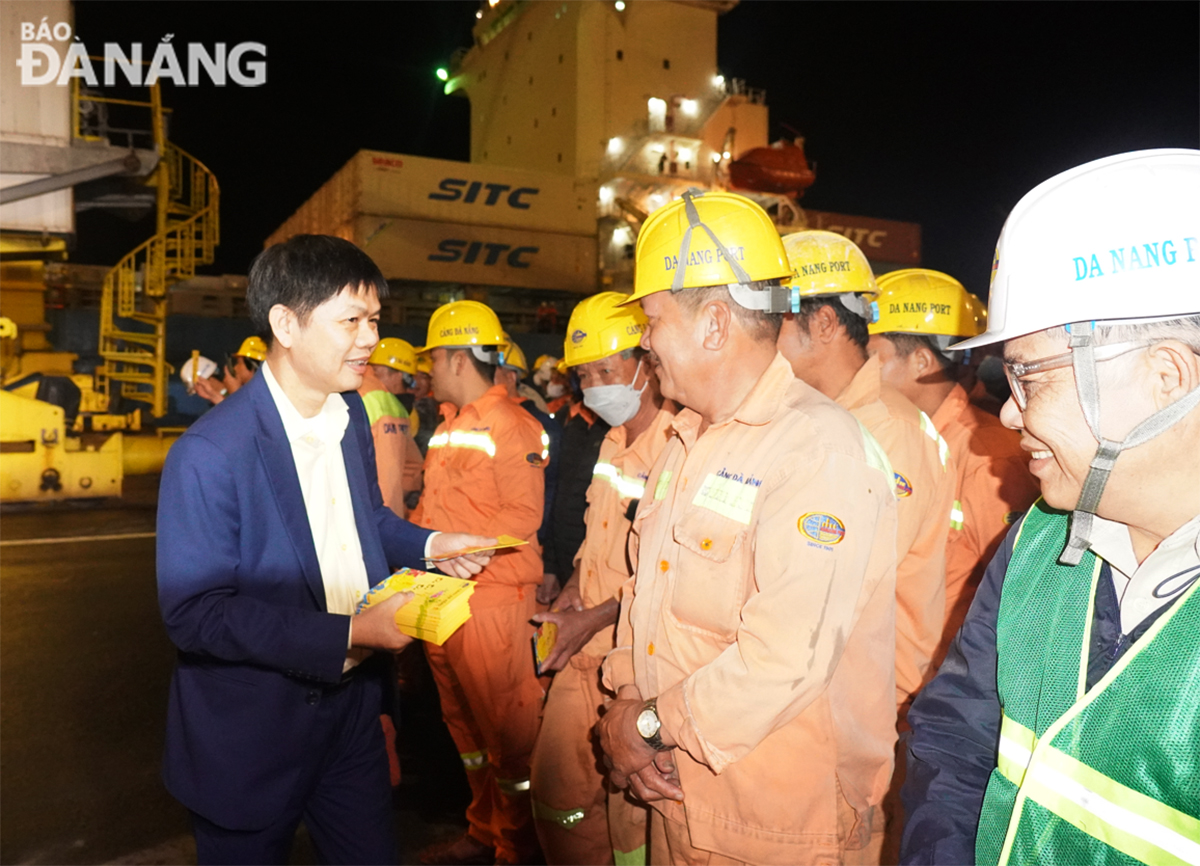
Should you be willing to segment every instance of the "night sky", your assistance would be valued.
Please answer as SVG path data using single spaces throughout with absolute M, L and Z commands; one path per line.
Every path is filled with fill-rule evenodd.
M 923 226 L 923 264 L 958 276 L 971 290 L 984 293 L 996 237 L 1008 210 L 1032 186 L 1063 169 L 1101 156 L 1139 148 L 1200 145 L 1200 3 L 853 3 L 744 1 L 718 22 L 720 72 L 767 90 L 772 139 L 791 135 L 785 124 L 805 136 L 818 178 L 800 204 L 817 209 L 916 222 Z M 212 272 L 243 274 L 265 238 L 360 148 L 462 160 L 469 158 L 469 103 L 460 96 L 445 96 L 433 72 L 470 41 L 476 2 L 124 2 L 81 0 L 76 5 L 76 33 L 96 55 L 105 41 L 143 43 L 148 56 L 163 35 L 173 32 L 175 44 L 257 41 L 267 44 L 268 81 L 259 88 L 164 85 L 164 100 L 173 110 L 171 138 L 214 170 L 222 187 L 222 240 Z M 151 233 L 151 222 L 129 223 L 105 214 L 84 213 L 79 216 L 76 262 L 110 265 Z

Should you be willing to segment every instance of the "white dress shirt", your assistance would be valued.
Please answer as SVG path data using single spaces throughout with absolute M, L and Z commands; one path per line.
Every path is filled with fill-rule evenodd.
M 261 370 L 281 418 L 285 433 L 290 444 L 320 569 L 328 612 L 352 616 L 358 603 L 370 587 L 352 504 L 341 443 L 349 423 L 349 408 L 339 393 L 330 393 L 319 412 L 311 418 L 304 418 L 284 392 L 272 373 L 269 364 L 264 361 Z M 343 671 L 348 670 L 368 655 L 370 651 L 359 648 L 350 649 L 351 636 L 347 636 L 348 653 Z
M 1141 564 L 1136 561 L 1127 525 L 1097 517 L 1093 517 L 1092 550 L 1110 565 L 1121 612 L 1121 630 L 1129 635 L 1145 618 L 1183 593 L 1200 576 L 1200 515 L 1197 515 L 1161 542 Z

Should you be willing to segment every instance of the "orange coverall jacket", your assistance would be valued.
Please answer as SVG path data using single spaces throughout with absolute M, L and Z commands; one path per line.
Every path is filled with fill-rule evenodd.
M 535 418 L 510 399 L 504 386 L 492 386 L 482 397 L 458 410 L 451 404 L 441 405 L 443 420 L 431 438 L 425 462 L 425 489 L 411 521 L 427 528 L 438 527 L 492 537 L 505 533 L 530 542 L 526 545 L 498 553 L 475 579 L 478 583 L 517 586 L 542 583 L 541 549 L 536 537 L 544 509 L 544 467 L 549 459 L 542 428 Z M 471 606 L 483 597 L 476 593 Z
M 357 391 L 363 398 L 371 428 L 380 488 L 384 504 L 400 517 L 405 517 L 407 511 L 404 500 L 405 493 L 421 489 L 423 466 L 423 458 L 410 432 L 410 423 L 407 411 L 396 397 L 388 391 L 368 365 L 365 368 L 363 383 Z
M 540 819 L 539 834 L 547 864 L 613 864 L 615 853 L 625 856 L 646 844 L 646 808 L 625 800 L 623 794 L 610 798 L 598 763 L 593 730 L 607 697 L 601 690 L 598 670 L 605 655 L 614 647 L 615 628 L 600 630 L 556 676 L 549 690 L 532 765 L 532 787 L 535 815 Z M 624 425 L 610 430 L 603 441 L 587 492 L 586 537 L 574 560 L 583 604 L 589 609 L 619 598 L 632 573 L 626 551 L 632 521 L 626 516 L 631 502 L 645 497 L 649 474 L 672 433 L 673 412 L 661 409 L 648 427 L 630 444 Z
M 1039 495 L 1039 485 L 1028 469 L 1029 455 L 1020 448 L 1020 434 L 1004 427 L 995 416 L 971 403 L 962 385 L 955 385 L 933 416 L 934 424 L 947 442 L 956 470 L 956 490 L 947 545 L 946 618 L 942 644 L 936 660 L 939 664 L 964 619 L 972 598 L 985 570 L 1012 524 L 1017 521 Z
M 632 443 L 626 443 L 626 427 L 611 429 L 602 442 L 592 481 L 587 490 L 586 537 L 574 561 L 580 573 L 580 591 L 585 608 L 593 608 L 613 598 L 620 602 L 622 589 L 632 572 L 627 553 L 628 539 L 632 523 L 625 515 L 631 500 L 644 498 L 650 472 L 673 432 L 674 413 L 661 409 L 650 426 Z M 603 629 L 580 652 L 601 659 L 613 648 L 615 632 Z
M 658 460 L 635 518 L 630 550 L 637 570 L 623 597 L 616 646 L 604 663 L 606 684 L 614 690 L 634 682 L 644 698 L 655 697 L 663 726 L 679 745 L 674 754 L 686 800 L 654 803 L 667 818 L 686 822 L 692 845 L 753 864 L 840 862 L 843 850 L 867 845 L 874 814 L 889 784 L 896 731 L 894 698 L 895 515 L 892 481 L 880 465 L 868 462 L 862 429 L 849 414 L 799 379 L 778 353 L 731 419 L 699 432 L 700 415 L 684 408 L 673 422 L 675 434 Z
M 902 708 L 935 673 L 933 661 L 941 643 L 945 620 L 946 574 L 946 548 L 956 475 L 947 445 L 930 418 L 893 387 L 882 382 L 879 361 L 874 357 L 868 359 L 836 401 L 852 413 L 876 439 L 888 456 L 895 476 L 895 493 L 898 504 L 898 528 L 896 542 L 896 678 L 897 706 Z

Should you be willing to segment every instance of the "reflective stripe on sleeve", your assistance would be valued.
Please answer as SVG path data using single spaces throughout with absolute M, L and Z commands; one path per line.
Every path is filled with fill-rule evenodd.
M 952 529 L 959 530 L 963 529 L 964 514 L 962 510 L 962 504 L 960 500 L 955 500 L 950 513 L 950 525 Z
M 529 778 L 519 779 L 496 779 L 497 785 L 502 793 L 510 795 L 529 791 L 531 786 Z
M 886 453 L 877 440 L 863 424 L 855 419 L 859 427 L 863 442 L 865 459 L 868 464 L 883 473 L 886 479 L 891 480 L 895 475 Z M 889 483 L 888 488 L 895 499 L 895 486 Z
M 949 453 L 949 446 L 936 428 L 934 424 L 927 414 L 922 411 L 920 413 L 920 427 L 923 432 L 937 443 L 939 456 L 943 469 L 945 469 Z
M 496 451 L 495 445 L 490 435 L 484 432 L 455 430 L 448 433 L 442 432 L 430 438 L 428 449 L 436 449 L 446 447 L 479 450 L 494 458 Z
M 645 493 L 645 484 L 640 480 L 623 475 L 616 467 L 609 463 L 599 462 L 594 467 L 593 476 L 606 479 L 617 491 L 620 497 L 625 498 L 640 499 Z

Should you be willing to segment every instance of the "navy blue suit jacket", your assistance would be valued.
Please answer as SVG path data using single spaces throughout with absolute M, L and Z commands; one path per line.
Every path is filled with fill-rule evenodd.
M 168 634 L 180 652 L 170 692 L 163 776 L 169 791 L 187 807 L 221 826 L 242 830 L 262 829 L 281 815 L 303 770 L 327 756 L 313 753 L 311 701 L 306 701 L 313 689 L 340 682 L 347 645 L 349 616 L 327 613 L 323 583 L 291 448 L 265 378 L 261 374 L 201 418 L 172 446 L 164 466 L 158 507 L 157 574 L 160 606 Z M 429 532 L 402 520 L 381 503 L 371 433 L 360 397 L 352 392 L 343 395 L 351 410 L 342 448 L 368 580 L 373 586 L 398 566 L 419 566 Z

